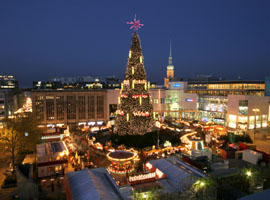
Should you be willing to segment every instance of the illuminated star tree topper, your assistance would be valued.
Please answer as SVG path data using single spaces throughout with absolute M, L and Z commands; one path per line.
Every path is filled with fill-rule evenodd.
M 133 25 L 129 28 L 131 29 L 134 28 L 134 31 L 138 30 L 140 28 L 142 28 L 140 27 L 145 25 L 143 24 L 142 24 L 139 22 L 141 21 L 136 19 L 136 15 L 135 13 L 134 21 L 128 22 L 125 23 Z

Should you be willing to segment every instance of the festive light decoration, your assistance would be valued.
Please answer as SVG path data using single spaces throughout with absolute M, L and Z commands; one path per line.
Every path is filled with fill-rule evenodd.
M 130 173 L 134 171 L 134 160 L 136 159 L 137 155 L 137 153 L 129 151 L 115 151 L 113 152 L 109 152 L 107 155 L 107 159 L 113 163 L 108 167 L 108 170 L 113 173 L 121 174 Z
M 149 96 L 144 94 L 142 95 L 132 95 L 132 98 L 148 98 Z
M 142 23 L 141 25 L 140 20 L 136 20 L 136 15 L 135 13 L 134 21 L 129 22 L 125 22 L 128 24 L 132 24 L 132 27 L 131 25 L 130 29 L 134 28 L 134 31 L 138 30 L 140 28 L 142 28 L 140 27 L 145 25 L 143 24 Z
M 132 51 L 130 49 L 129 53 L 129 57 L 130 59 L 132 55 Z
M 134 114 L 132 115 L 137 116 L 143 116 L 148 117 L 150 115 L 149 112 L 144 112 L 136 111 L 132 113 Z
M 129 53 L 129 57 L 126 69 L 125 77 L 123 83 L 123 87 L 118 106 L 118 110 L 116 118 L 115 127 L 115 132 L 121 135 L 138 135 L 136 134 L 142 135 L 148 132 L 152 131 L 153 123 L 153 113 L 152 115 L 153 108 L 148 90 L 147 84 L 150 85 L 146 79 L 146 75 L 143 62 L 143 58 L 142 51 L 139 38 L 135 30 L 134 31 L 131 44 Z M 135 29 L 135 24 L 133 29 Z

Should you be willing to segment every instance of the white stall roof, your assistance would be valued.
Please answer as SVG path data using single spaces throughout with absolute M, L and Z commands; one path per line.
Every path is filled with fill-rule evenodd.
M 180 185 L 185 182 L 185 184 L 192 184 L 192 182 L 187 183 L 186 181 L 194 181 L 194 179 L 190 179 L 190 177 L 200 178 L 205 176 L 204 175 L 204 174 L 193 168 L 181 162 L 179 162 L 175 159 L 176 160 L 171 160 L 173 159 L 172 157 L 168 159 L 164 159 L 154 160 L 148 161 L 156 168 L 157 168 L 167 175 L 166 181 L 170 184 L 168 185 L 170 185 L 176 189 L 181 191 L 181 187 Z M 160 180 L 159 183 L 163 185 L 163 188 L 167 188 L 168 186 L 165 181 Z
M 106 199 L 115 200 L 122 199 L 121 194 L 120 196 L 120 191 L 117 186 L 113 183 L 108 174 L 108 173 L 105 168 L 100 168 L 98 169 L 89 170 L 87 169 L 80 171 L 67 173 L 68 181 L 73 200 L 89 200 L 87 199 L 95 200 Z
M 65 145 L 64 145 L 62 141 L 57 141 L 59 142 L 50 142 L 42 144 L 38 144 L 37 147 L 37 157 L 43 157 L 41 156 L 51 155 L 59 152 L 66 151 L 67 151 L 67 149 Z

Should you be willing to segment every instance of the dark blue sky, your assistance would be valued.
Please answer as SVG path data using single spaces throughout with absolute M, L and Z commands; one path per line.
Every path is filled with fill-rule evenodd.
M 16 76 L 21 86 L 31 86 L 33 80 L 47 80 L 49 76 L 104 76 L 115 75 L 123 79 L 132 32 L 126 22 L 131 21 L 136 13 L 138 18 L 145 25 L 139 32 L 142 44 L 148 80 L 163 83 L 169 52 L 169 41 L 172 40 L 173 50 L 173 62 L 175 66 L 175 75 L 179 77 L 190 77 L 199 74 L 210 74 L 232 78 L 240 76 L 244 79 L 262 79 L 266 76 L 270 76 L 270 0 L 162 0 L 125 1 L 114 0 L 100 1 L 80 0 L 1 0 L 0 5 L 0 74 L 12 74 Z

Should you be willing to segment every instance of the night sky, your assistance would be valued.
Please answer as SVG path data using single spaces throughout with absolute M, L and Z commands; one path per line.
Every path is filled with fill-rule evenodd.
M 31 87 L 33 80 L 47 80 L 51 76 L 109 76 L 114 75 L 120 78 L 124 77 L 132 31 L 126 23 L 134 18 L 135 13 L 144 25 L 138 32 L 141 40 L 148 80 L 162 84 L 166 71 L 166 66 L 168 62 L 170 40 L 172 40 L 173 54 L 173 63 L 175 67 L 175 77 L 193 77 L 199 74 L 221 76 L 231 79 L 239 77 L 243 79 L 262 79 L 266 76 L 270 76 L 270 0 L 264 0 L 158 0 L 128 1 L 110 0 L 104 1 L 76 0 L 0 0 L 0 74 L 8 74 L 15 75 L 22 87 Z

